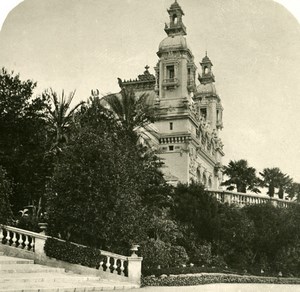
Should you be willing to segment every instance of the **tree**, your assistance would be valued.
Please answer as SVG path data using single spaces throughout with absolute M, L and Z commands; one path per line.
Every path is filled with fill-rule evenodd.
M 128 251 L 130 243 L 146 241 L 149 225 L 149 213 L 142 196 L 146 196 L 148 186 L 161 180 L 153 180 L 153 174 L 159 172 L 156 168 L 155 156 L 142 155 L 143 151 L 131 138 L 134 134 L 126 135 L 122 127 L 115 118 L 111 118 L 103 107 L 99 106 L 99 102 L 95 99 L 84 105 L 75 116 L 78 125 L 72 132 L 67 145 L 61 153 L 47 191 L 48 201 L 49 233 L 54 236 L 60 236 L 65 239 L 88 245 L 120 252 Z M 163 174 L 157 174 L 158 178 Z
M 286 174 L 282 174 L 282 175 L 279 180 L 278 185 L 279 185 L 278 196 L 280 199 L 284 199 L 284 193 L 289 187 L 292 183 L 292 179 Z
M 223 256 L 227 264 L 233 267 L 244 269 L 248 267 L 252 262 L 254 254 L 252 248 L 252 242 L 254 238 L 255 230 L 253 222 L 250 218 L 249 219 L 244 211 L 240 208 L 232 205 L 222 204 L 219 209 L 219 228 L 217 233 L 217 237 L 214 241 L 213 248 L 218 255 Z
M 32 96 L 36 83 L 30 80 L 22 81 L 19 76 L 9 72 L 2 67 L 0 74 L 0 164 L 6 169 L 8 179 L 13 182 L 10 200 L 14 211 L 18 212 L 23 206 L 31 204 L 39 199 L 45 191 L 45 184 L 50 171 L 48 162 L 44 155 L 48 146 L 45 112 L 46 106 L 46 101 L 41 97 L 32 98 Z
M 294 183 L 289 184 L 286 191 L 290 198 L 292 199 L 296 197 L 296 199 L 299 203 L 300 199 L 300 183 L 292 182 Z
M 268 187 L 268 193 L 267 193 L 270 197 L 274 197 L 275 191 L 276 188 L 280 188 L 278 193 L 280 198 L 283 198 L 284 190 L 290 185 L 292 181 L 290 177 L 286 174 L 285 174 L 277 167 L 273 167 L 275 168 L 265 168 L 260 174 L 263 178 L 262 185 L 266 187 Z
M 190 183 L 192 184 L 179 184 L 175 190 L 173 195 L 174 205 L 172 208 L 172 212 L 174 217 L 177 222 L 182 224 L 186 226 L 189 232 L 194 233 L 197 237 L 198 240 L 205 240 L 210 241 L 215 237 L 214 231 L 217 226 L 218 222 L 217 218 L 218 208 L 219 204 L 218 204 L 217 200 L 204 190 L 204 186 L 195 182 Z
M 254 223 L 255 229 L 254 238 L 252 242 L 252 251 L 254 255 L 253 260 L 253 264 L 259 265 L 259 268 L 263 268 L 274 272 L 274 269 L 279 266 L 278 264 L 279 258 L 282 264 L 281 269 L 283 269 L 286 263 L 297 260 L 293 257 L 293 253 L 287 254 L 287 250 L 291 251 L 298 248 L 300 235 L 300 206 L 297 204 L 292 204 L 287 208 L 277 208 L 270 204 L 260 204 L 258 205 L 253 205 L 245 207 L 242 209 L 250 220 Z M 283 263 L 282 254 L 285 254 L 285 260 Z
M 84 102 L 77 103 L 72 109 L 71 107 L 71 103 L 75 95 L 75 91 L 71 92 L 66 98 L 64 91 L 62 91 L 61 97 L 52 89 L 45 91 L 42 95 L 44 99 L 48 101 L 47 108 L 47 124 L 49 128 L 49 132 L 52 137 L 51 151 L 57 152 L 61 152 L 61 146 L 65 144 L 68 140 L 70 133 L 71 126 L 75 112 Z
M 12 218 L 12 213 L 10 205 L 9 197 L 12 195 L 12 191 L 11 184 L 8 180 L 7 177 L 5 170 L 0 166 L 0 224 L 7 224 Z
M 107 104 L 109 109 L 115 114 L 116 119 L 122 126 L 125 131 L 129 134 L 133 133 L 137 128 L 143 127 L 150 123 L 154 121 L 155 114 L 154 113 L 154 107 L 149 104 L 148 98 L 148 94 L 144 93 L 139 96 L 138 97 L 132 89 L 127 89 L 123 87 L 121 90 L 120 94 L 112 94 L 105 97 L 103 99 Z
M 224 174 L 230 178 L 221 184 L 227 187 L 228 185 L 227 190 L 233 190 L 235 187 L 237 190 L 237 192 L 241 192 L 246 193 L 247 191 L 248 190 L 252 191 L 256 193 L 260 193 L 260 190 L 257 188 L 259 184 L 259 180 L 256 175 L 256 171 L 254 167 L 249 167 L 247 161 L 243 159 L 237 161 L 233 161 L 231 160 L 228 165 L 229 166 L 224 167 Z

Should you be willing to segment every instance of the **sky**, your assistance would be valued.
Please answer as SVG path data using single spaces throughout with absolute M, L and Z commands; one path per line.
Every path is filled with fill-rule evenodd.
M 187 41 L 193 52 L 197 66 L 207 51 L 213 63 L 213 70 L 216 80 L 216 87 L 224 108 L 223 118 L 224 128 L 221 133 L 225 155 L 223 161 L 225 165 L 231 160 L 247 159 L 250 165 L 261 171 L 266 167 L 278 167 L 300 183 L 300 8 L 300 4 L 293 0 L 212 0 L 178 0 L 185 14 L 183 21 L 187 28 Z M 38 84 L 36 95 L 50 87 L 59 92 L 63 89 L 68 92 L 76 89 L 76 101 L 85 100 L 90 96 L 91 89 L 99 89 L 102 94 L 119 91 L 117 77 L 124 79 L 133 79 L 143 72 L 145 65 L 149 65 L 151 73 L 158 60 L 157 53 L 159 42 L 165 38 L 164 25 L 168 20 L 167 10 L 174 1 L 169 0 L 25 0 L 0 0 L 0 57 L 0 66 L 21 74 L 21 79 L 34 79 Z M 278 3 L 284 4 L 291 12 Z

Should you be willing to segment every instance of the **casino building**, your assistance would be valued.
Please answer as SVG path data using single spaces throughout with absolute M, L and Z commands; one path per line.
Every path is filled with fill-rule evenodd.
M 186 28 L 183 22 L 184 12 L 176 0 L 168 10 L 170 22 L 163 28 L 167 35 L 160 43 L 157 51 L 158 61 L 154 68 L 155 75 L 151 74 L 147 65 L 143 74 L 139 75 L 136 80 L 118 80 L 121 87 L 134 89 L 137 97 L 146 92 L 149 100 L 158 112 L 158 120 L 144 129 L 140 129 L 143 139 L 148 140 L 148 144 L 157 149 L 165 164 L 162 169 L 168 182 L 175 185 L 180 181 L 185 183 L 193 180 L 202 182 L 209 189 L 218 189 L 222 180 L 222 170 L 223 145 L 218 133 L 223 127 L 222 119 L 223 107 L 215 86 L 215 77 L 212 71 L 213 63 L 206 53 L 200 64 L 198 76 L 193 54 L 186 40 Z

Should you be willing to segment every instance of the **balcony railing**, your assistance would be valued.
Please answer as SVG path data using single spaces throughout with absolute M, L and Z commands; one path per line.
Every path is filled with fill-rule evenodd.
M 166 86 L 178 86 L 179 84 L 179 80 L 176 78 L 167 78 L 169 79 L 164 79 L 163 81 L 163 85 Z
M 261 204 L 267 203 L 269 202 L 275 206 L 282 207 L 286 207 L 290 204 L 296 203 L 293 201 L 285 200 L 267 196 L 268 195 L 255 194 L 251 194 L 235 192 L 218 190 L 208 190 L 208 192 L 212 195 L 219 201 L 223 203 L 234 204 L 239 206 L 242 207 L 246 205 Z

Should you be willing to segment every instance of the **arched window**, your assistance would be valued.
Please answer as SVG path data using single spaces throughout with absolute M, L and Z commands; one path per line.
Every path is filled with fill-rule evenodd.
M 177 24 L 178 20 L 177 16 L 175 13 L 173 16 L 173 23 L 176 24 Z
M 207 74 L 209 73 L 209 71 L 208 67 L 204 67 L 204 73 Z

